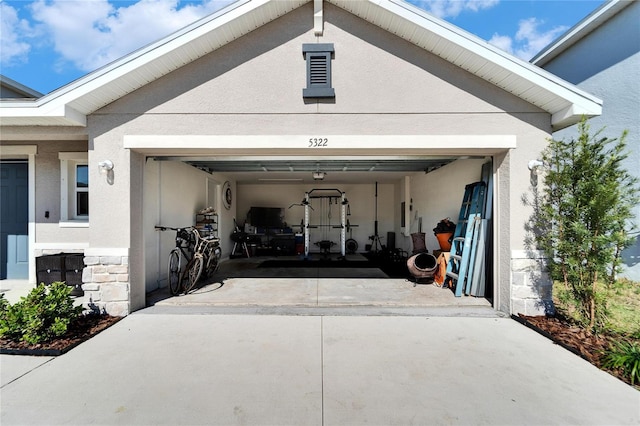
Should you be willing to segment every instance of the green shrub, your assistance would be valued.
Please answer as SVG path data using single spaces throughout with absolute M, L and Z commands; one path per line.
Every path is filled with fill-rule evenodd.
M 611 369 L 620 369 L 623 373 L 630 381 L 633 386 L 636 382 L 640 384 L 640 342 L 631 342 L 622 340 L 616 343 L 605 355 L 603 361 L 603 367 Z
M 21 340 L 31 344 L 35 344 L 47 341 L 65 334 L 71 321 L 78 317 L 82 310 L 81 306 L 75 307 L 70 295 L 72 288 L 61 282 L 55 282 L 46 287 L 43 283 L 38 285 L 25 297 L 13 305 L 9 304 L 4 297 L 0 297 L 0 335 L 17 341 Z

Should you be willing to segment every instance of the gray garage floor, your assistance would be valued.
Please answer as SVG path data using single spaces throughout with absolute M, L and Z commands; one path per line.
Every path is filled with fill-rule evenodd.
M 431 284 L 417 284 L 404 278 L 389 278 L 378 268 L 321 267 L 265 268 L 259 267 L 262 262 L 276 260 L 295 260 L 295 257 L 285 258 L 258 257 L 247 259 L 232 259 L 222 263 L 218 272 L 189 294 L 171 298 L 166 288 L 150 293 L 147 297 L 147 304 L 158 306 L 262 307 L 301 308 L 372 308 L 386 309 L 399 308 L 491 308 L 491 302 L 485 298 L 466 297 L 455 297 L 451 291 Z M 349 264 L 367 260 L 360 256 L 348 260 Z

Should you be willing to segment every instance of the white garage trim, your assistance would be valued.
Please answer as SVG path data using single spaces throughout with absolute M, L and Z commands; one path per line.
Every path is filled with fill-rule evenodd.
M 516 148 L 516 135 L 511 135 L 125 135 L 123 140 L 124 148 L 151 153 L 167 153 L 177 151 L 184 153 L 193 151 L 214 149 L 237 150 L 240 145 L 243 150 L 278 150 L 283 149 L 304 151 L 308 155 L 319 155 L 334 150 L 343 151 L 374 151 L 385 149 L 401 151 L 412 150 L 435 150 L 442 152 L 466 150 L 471 151 L 496 152 Z

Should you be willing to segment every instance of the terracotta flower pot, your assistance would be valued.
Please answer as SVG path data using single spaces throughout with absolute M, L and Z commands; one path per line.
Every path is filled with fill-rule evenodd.
M 451 243 L 450 240 L 453 235 L 453 233 L 436 233 L 435 235 L 438 240 L 438 242 L 442 251 L 450 251 L 451 247 Z

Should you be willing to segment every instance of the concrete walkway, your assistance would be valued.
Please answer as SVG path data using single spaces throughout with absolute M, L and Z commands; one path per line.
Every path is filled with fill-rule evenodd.
M 57 359 L 1 355 L 1 424 L 144 425 L 386 425 L 475 424 L 508 425 L 545 424 L 605 425 L 640 424 L 640 393 L 511 319 L 495 317 L 274 315 L 215 315 L 193 308 L 164 306 L 139 311 Z

